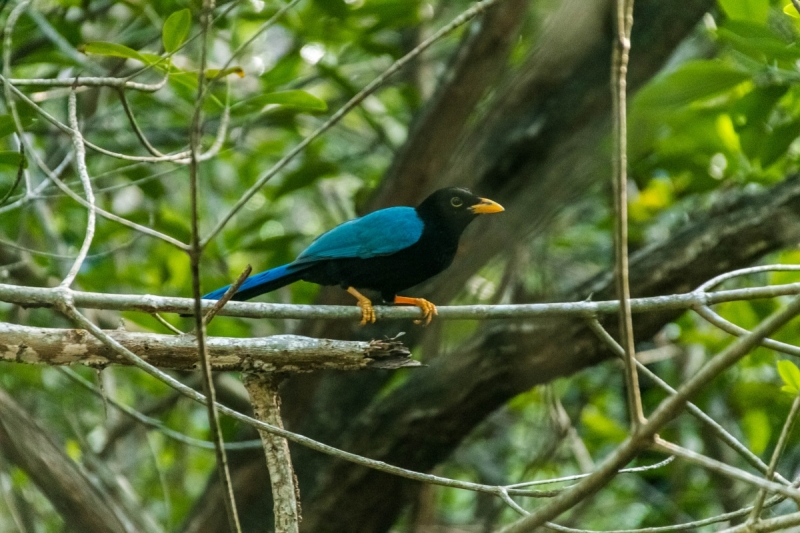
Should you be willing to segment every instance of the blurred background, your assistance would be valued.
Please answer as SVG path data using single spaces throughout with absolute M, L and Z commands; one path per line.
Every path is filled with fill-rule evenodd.
M 595 300 L 614 298 L 610 164 L 612 3 L 605 0 L 504 0 L 421 55 L 304 151 L 254 195 L 208 247 L 203 260 L 203 290 L 228 284 L 250 263 L 256 272 L 291 261 L 316 235 L 350 218 L 390 205 L 413 205 L 441 186 L 459 185 L 503 204 L 506 213 L 474 222 L 451 269 L 412 292 L 440 305 Z M 800 232 L 800 47 L 800 17 L 787 0 L 636 0 L 629 79 L 631 286 L 634 297 L 686 292 L 715 275 L 757 263 L 797 263 Z M 627 435 L 622 369 L 580 320 L 435 321 L 428 328 L 391 320 L 363 328 L 345 321 L 249 320 L 218 317 L 208 334 L 244 338 L 286 333 L 345 339 L 401 338 L 426 367 L 396 371 L 331 372 L 292 376 L 282 386 L 285 427 L 332 445 L 410 469 L 488 484 L 505 484 L 588 472 Z M 206 235 L 264 172 L 386 68 L 472 4 L 466 1 L 302 0 L 231 61 L 236 70 L 214 83 L 205 107 L 204 146 L 212 145 L 228 100 L 231 124 L 223 149 L 200 169 L 201 232 Z M 228 526 L 211 451 L 182 444 L 135 423 L 54 368 L 0 362 L 0 385 L 103 493 L 148 531 L 223 532 Z M 293 445 L 306 532 L 489 532 L 519 516 L 498 498 L 450 488 L 427 486 L 353 466 Z M 23 14 L 12 33 L 11 78 L 132 75 L 150 60 L 84 48 L 88 42 L 113 42 L 147 54 L 162 54 L 163 21 L 176 10 L 193 8 L 191 35 L 198 33 L 198 3 L 185 1 L 41 0 Z M 678 461 L 647 473 L 621 475 L 604 490 L 560 518 L 563 525 L 600 530 L 672 525 L 737 510 L 751 502 L 756 489 Z M 0 283 L 53 287 L 63 278 L 83 240 L 87 211 L 50 184 L 34 164 L 0 207 Z M 76 289 L 106 293 L 190 296 L 189 257 L 169 244 L 101 218 L 89 257 L 77 278 Z M 88 151 L 87 161 L 99 207 L 187 242 L 189 237 L 188 168 L 174 163 L 134 163 Z M 785 357 L 761 347 L 706 389 L 696 403 L 755 453 L 768 461 L 793 398 L 781 391 L 775 362 Z M 732 339 L 691 313 L 661 312 L 634 316 L 637 349 L 652 370 L 675 387 Z M 127 102 L 145 137 L 164 154 L 186 149 L 195 96 L 200 40 L 192 40 L 174 55 L 167 85 L 154 93 L 126 91 Z M 112 366 L 101 373 L 75 368 L 115 398 L 194 438 L 209 438 L 205 409 L 137 370 Z M 0 450 L 0 531 L 63 532 L 66 522 L 29 473 Z M 77 99 L 85 139 L 117 153 L 147 155 L 128 119 L 118 90 L 83 87 Z M 209 42 L 209 67 L 220 68 L 282 5 L 276 1 L 218 2 Z M 228 453 L 244 531 L 269 531 L 272 523 L 269 483 L 261 448 Z M 39 156 L 81 195 L 70 138 L 17 99 L 23 125 Z M 694 420 L 682 415 L 661 434 L 673 441 L 744 469 L 747 464 Z M 18 144 L 6 99 L 0 119 L 0 198 L 15 185 Z M 300 282 L 259 299 L 272 302 L 353 304 L 343 291 Z M 170 333 L 149 314 L 86 311 L 106 329 Z M 720 304 L 718 313 L 749 329 L 781 305 L 777 299 Z M 0 321 L 44 327 L 71 327 L 56 311 L 0 304 Z M 42 108 L 66 124 L 66 88 L 19 87 Z M 217 374 L 219 400 L 246 413 L 251 409 L 236 374 Z M 767 273 L 727 282 L 726 289 L 797 281 L 789 273 Z M 800 463 L 794 436 L 778 467 L 790 479 Z M 252 430 L 222 418 L 226 441 L 256 439 Z M 642 377 L 646 412 L 665 397 Z M 797 344 L 800 334 L 795 321 L 777 338 Z M 134 79 L 153 84 L 164 75 L 153 67 Z M 282 91 L 306 91 L 287 100 L 264 97 Z M 637 466 L 665 459 L 656 453 L 640 456 Z M 199 388 L 197 375 L 175 373 L 176 377 Z M 177 328 L 191 329 L 189 320 L 166 316 Z M 520 498 L 523 508 L 534 509 L 540 501 Z M 17 4 L 4 2 L 0 22 Z M 616 336 L 617 324 L 610 317 L 603 324 Z

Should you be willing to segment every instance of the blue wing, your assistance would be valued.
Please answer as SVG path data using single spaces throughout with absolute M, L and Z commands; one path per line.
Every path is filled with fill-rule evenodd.
M 416 243 L 422 235 L 424 224 L 413 207 L 391 207 L 371 213 L 363 217 L 346 222 L 323 234 L 313 241 L 311 245 L 297 257 L 293 264 L 301 264 L 325 259 L 348 258 L 367 258 L 395 253 Z

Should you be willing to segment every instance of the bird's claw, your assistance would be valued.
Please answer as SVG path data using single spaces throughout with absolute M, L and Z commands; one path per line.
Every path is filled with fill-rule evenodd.
M 361 326 L 364 326 L 369 323 L 376 323 L 376 316 L 375 311 L 373 306 L 369 300 L 366 301 L 360 301 L 356 304 L 361 308 L 362 317 L 360 323 Z
M 422 310 L 422 318 L 414 321 L 415 324 L 421 324 L 424 326 L 428 326 L 431 322 L 434 315 L 438 315 L 438 310 L 434 304 L 424 299 L 419 298 L 415 304 Z

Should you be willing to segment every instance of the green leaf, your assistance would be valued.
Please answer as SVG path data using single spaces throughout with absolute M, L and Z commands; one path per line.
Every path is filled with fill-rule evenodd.
M 770 4 L 769 0 L 719 0 L 719 4 L 722 9 L 728 18 L 734 20 L 746 20 L 756 22 L 762 24 L 766 23 L 769 12 Z
M 16 132 L 16 128 L 13 119 L 10 115 L 0 115 L 0 139 Z M 34 120 L 33 116 L 29 115 L 21 115 L 20 120 L 23 127 L 24 128 L 31 124 Z
M 800 55 L 800 51 L 791 40 L 765 26 L 746 20 L 735 20 L 729 22 L 717 30 L 717 36 L 720 42 L 727 44 L 736 50 L 756 60 L 758 64 L 753 66 L 758 73 L 763 70 L 763 63 L 771 63 L 782 60 L 794 62 Z
M 147 63 L 149 62 L 138 52 L 122 44 L 107 42 L 89 42 L 82 47 L 82 51 L 87 54 L 92 54 L 106 56 L 134 59 Z
M 782 360 L 777 362 L 777 370 L 785 385 L 781 389 L 796 395 L 800 393 L 800 369 L 792 362 L 788 360 Z
M 699 60 L 686 63 L 676 70 L 651 82 L 640 91 L 633 104 L 643 110 L 650 108 L 683 107 L 695 101 L 712 97 L 729 90 L 750 79 L 751 75 L 731 67 L 719 61 L 711 60 Z
M 171 53 L 178 49 L 185 41 L 188 35 L 191 25 L 191 10 L 187 8 L 172 13 L 165 22 L 162 31 L 162 39 L 165 51 Z
M 13 167 L 14 169 L 18 168 L 22 159 L 21 154 L 15 151 L 0 151 L 0 166 L 4 166 Z M 24 166 L 27 167 L 27 165 Z
M 240 102 L 236 106 L 245 106 L 252 111 L 259 110 L 265 106 L 271 104 L 275 104 L 305 111 L 323 111 L 327 110 L 327 103 L 305 91 L 299 90 L 290 90 L 263 94 Z
M 800 14 L 797 9 L 792 3 L 787 3 L 783 8 L 783 13 L 784 13 L 793 18 L 800 19 Z
M 768 446 L 772 431 L 769 418 L 765 411 L 760 409 L 753 409 L 746 412 L 742 418 L 742 429 L 748 440 L 749 446 L 752 452 L 758 455 L 762 454 Z

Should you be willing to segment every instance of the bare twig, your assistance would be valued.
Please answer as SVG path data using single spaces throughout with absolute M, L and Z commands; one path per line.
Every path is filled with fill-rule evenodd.
M 759 487 L 763 490 L 775 493 L 796 500 L 800 500 L 800 491 L 792 486 L 787 486 L 759 477 L 737 468 L 674 444 L 656 436 L 653 448 L 682 458 L 700 465 L 708 469 L 728 477 L 746 482 Z
M 104 392 L 70 368 L 66 367 L 59 368 L 67 377 L 106 401 L 138 423 L 158 431 L 167 437 L 178 442 L 194 447 L 213 450 L 215 446 L 213 442 L 193 438 L 176 431 L 166 426 L 159 420 L 146 415 L 107 396 Z M 226 450 L 236 450 L 260 448 L 262 443 L 258 440 L 226 443 Z
M 707 306 L 700 305 L 695 307 L 694 310 L 697 314 L 716 327 L 734 336 L 738 337 L 747 334 L 748 330 L 732 323 L 724 318 Z M 800 347 L 768 338 L 761 341 L 762 346 L 793 356 L 800 356 Z
M 562 317 L 590 317 L 598 315 L 619 313 L 619 301 L 611 300 L 594 302 L 589 301 L 539 304 L 439 306 L 438 320 L 484 320 L 488 319 Z M 696 292 L 664 296 L 630 299 L 633 313 L 654 312 L 669 310 L 691 309 L 701 305 L 746 300 L 770 298 L 800 294 L 800 283 L 787 284 L 703 293 Z M 230 301 L 218 314 L 222 316 L 232 316 L 248 318 L 313 319 L 360 319 L 360 309 L 354 306 L 280 304 Z M 73 296 L 79 307 L 111 310 L 192 314 L 194 310 L 191 299 L 150 295 L 127 295 L 81 292 L 74 291 Z M 59 300 L 59 295 L 53 289 L 0 284 L 0 300 L 26 307 L 54 307 Z M 419 318 L 418 309 L 398 306 L 376 306 L 376 313 L 379 320 Z M 207 310 L 214 306 L 217 301 L 203 300 L 202 309 Z
M 86 198 L 89 205 L 87 227 L 82 245 L 74 262 L 68 273 L 59 286 L 68 288 L 73 282 L 84 262 L 94 237 L 96 220 L 95 199 L 85 160 L 86 153 L 83 138 L 78 127 L 76 95 L 74 91 L 71 91 L 68 100 L 68 110 L 70 125 L 73 131 L 72 138 L 76 156 L 75 157 L 76 165 Z
M 171 324 L 158 313 L 152 313 L 151 315 L 161 324 L 166 328 L 174 333 L 178 335 L 182 335 L 186 332 L 184 332 Z
M 168 157 L 156 149 L 149 141 L 139 126 L 137 121 L 129 104 L 124 88 L 119 88 L 118 91 L 119 98 L 132 129 L 142 145 L 154 156 L 161 158 Z
M 272 488 L 275 533 L 299 533 L 299 523 L 301 519 L 299 489 L 292 464 L 287 441 L 283 438 L 265 431 L 260 431 Z M 243 382 L 248 391 L 253 408 L 255 418 L 276 427 L 283 428 L 280 412 L 280 399 L 278 389 L 281 378 L 273 373 L 246 373 L 243 377 Z
M 206 323 L 201 311 L 200 264 L 202 253 L 200 242 L 198 196 L 199 150 L 202 134 L 202 111 L 206 78 L 205 74 L 210 18 L 214 5 L 214 0 L 203 0 L 200 17 L 201 33 L 200 59 L 198 77 L 198 89 L 195 101 L 190 133 L 190 156 L 189 169 L 190 185 L 191 233 L 189 253 L 193 296 L 196 339 L 203 378 L 203 388 L 208 401 L 206 405 L 211 433 L 215 446 L 218 472 L 225 492 L 225 503 L 230 533 L 241 533 L 241 530 L 229 468 L 216 405 L 216 393 L 213 382 L 212 371 L 206 343 Z
M 222 308 L 225 306 L 236 293 L 241 284 L 247 279 L 252 271 L 252 266 L 248 264 L 244 270 L 237 279 L 228 289 L 223 295 L 205 315 L 203 318 L 204 325 L 208 325 Z
M 79 77 L 71 79 L 38 79 L 12 78 L 8 80 L 10 84 L 17 86 L 48 87 L 108 87 L 122 89 L 136 90 L 142 92 L 156 92 L 165 86 L 169 76 L 165 76 L 162 80 L 157 83 L 151 84 L 145 84 L 136 82 L 132 82 L 125 78 L 103 77 Z
M 619 317 L 621 345 L 625 353 L 623 359 L 625 371 L 626 389 L 631 430 L 635 433 L 645 420 L 642 407 L 637 374 L 630 299 L 628 247 L 627 180 L 627 73 L 630 50 L 630 38 L 633 21 L 633 0 L 616 0 L 617 11 L 616 22 L 617 35 L 613 47 L 611 79 L 612 99 L 613 134 L 615 150 L 612 158 L 613 170 L 615 221 L 614 241 L 615 245 L 615 272 L 617 296 L 621 303 Z
M 800 411 L 800 395 L 796 395 L 792 406 L 784 424 L 778 441 L 772 455 L 768 469 L 765 475 L 766 480 L 771 480 L 774 476 L 778 460 L 786 445 L 793 426 Z M 760 521 L 760 516 L 766 495 L 766 489 L 762 488 L 758 494 L 748 521 L 749 523 L 754 525 Z

